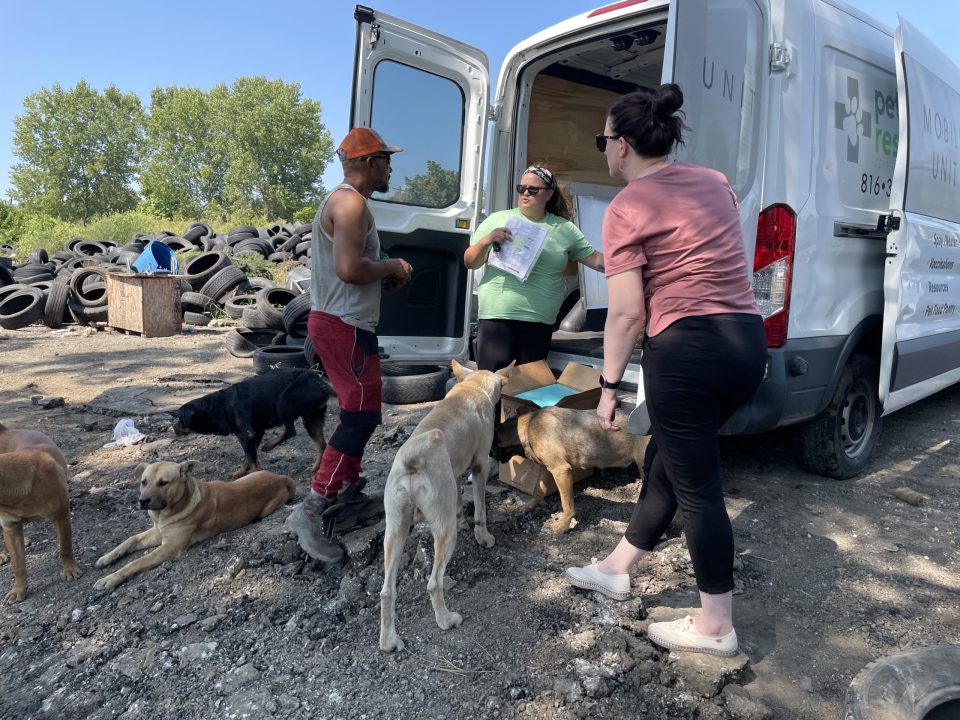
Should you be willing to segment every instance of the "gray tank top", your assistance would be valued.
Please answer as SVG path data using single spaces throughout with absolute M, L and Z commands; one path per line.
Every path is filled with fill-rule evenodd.
M 361 285 L 343 282 L 335 273 L 333 250 L 333 238 L 322 229 L 321 218 L 323 210 L 328 199 L 336 192 L 346 189 L 355 192 L 359 192 L 349 184 L 342 183 L 332 189 L 319 207 L 312 224 L 311 257 L 311 304 L 313 309 L 339 317 L 343 322 L 374 333 L 379 320 L 381 293 L 381 282 L 377 282 Z M 363 251 L 363 257 L 376 261 L 380 259 L 380 242 L 373 218 L 367 208 L 369 227 Z

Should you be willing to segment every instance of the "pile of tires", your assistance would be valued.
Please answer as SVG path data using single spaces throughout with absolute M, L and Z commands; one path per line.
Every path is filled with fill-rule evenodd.
M 251 357 L 255 372 L 261 373 L 276 367 L 319 367 L 319 363 L 307 336 L 307 320 L 310 310 L 310 296 L 308 292 L 282 287 L 271 286 L 261 288 L 253 293 L 235 296 L 231 302 L 231 315 L 241 320 L 243 327 L 234 329 L 226 336 L 225 341 L 229 352 L 238 357 Z
M 65 324 L 90 324 L 96 322 L 107 322 L 107 272 L 117 269 L 115 263 L 121 252 L 115 243 L 108 241 L 95 243 L 82 238 L 73 238 L 51 256 L 45 249 L 38 249 L 23 263 L 17 264 L 8 256 L 4 256 L 0 266 L 0 328 L 11 330 L 20 329 L 35 323 L 42 323 L 51 328 L 57 328 Z
M 207 326 L 217 314 L 241 312 L 246 301 L 251 306 L 255 301 L 243 298 L 274 286 L 268 279 L 248 277 L 232 260 L 242 253 L 256 253 L 273 262 L 286 261 L 305 264 L 309 256 L 310 226 L 302 223 L 277 225 L 267 228 L 239 225 L 220 235 L 205 223 L 195 221 L 180 235 L 167 231 L 134 234 L 127 243 L 120 245 L 113 241 L 74 237 L 51 255 L 44 249 L 37 249 L 24 263 L 13 262 L 13 246 L 0 245 L 0 328 L 13 330 L 41 322 L 52 328 L 67 324 L 106 323 L 108 314 L 106 282 L 107 273 L 130 270 L 150 241 L 162 242 L 175 252 L 198 251 L 199 255 L 188 259 L 178 271 L 185 274 L 182 284 L 181 307 L 185 324 Z M 305 336 L 305 326 L 294 331 Z

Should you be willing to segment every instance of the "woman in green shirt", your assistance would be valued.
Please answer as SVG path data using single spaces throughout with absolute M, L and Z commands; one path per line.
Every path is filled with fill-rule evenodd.
M 486 265 L 478 290 L 478 336 L 477 363 L 479 368 L 494 371 L 504 367 L 514 360 L 519 364 L 545 359 L 549 351 L 553 327 L 564 296 L 563 273 L 569 261 L 579 262 L 598 271 L 603 272 L 603 255 L 595 250 L 573 222 L 570 204 L 550 170 L 540 164 L 525 169 L 516 188 L 519 195 L 518 207 L 492 214 L 478 227 L 464 256 L 465 267 L 476 270 Z M 547 232 L 543 249 L 525 280 L 488 263 L 491 252 L 499 252 L 501 247 L 512 240 L 512 231 L 506 226 L 511 217 L 534 224 Z

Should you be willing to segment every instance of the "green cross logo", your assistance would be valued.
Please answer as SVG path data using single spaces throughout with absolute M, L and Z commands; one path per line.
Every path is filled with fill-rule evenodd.
M 845 133 L 847 137 L 847 162 L 858 163 L 859 159 L 859 147 L 860 137 L 868 138 L 872 135 L 871 113 L 862 109 L 860 105 L 858 80 L 847 76 L 847 102 L 835 102 L 835 128 Z

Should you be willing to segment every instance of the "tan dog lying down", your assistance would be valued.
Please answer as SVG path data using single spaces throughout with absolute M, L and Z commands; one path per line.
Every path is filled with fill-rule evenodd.
M 139 505 L 148 511 L 154 527 L 131 537 L 97 560 L 96 567 L 105 567 L 131 552 L 152 547 L 156 549 L 97 581 L 94 586 L 98 590 L 113 588 L 140 572 L 152 568 L 177 557 L 192 544 L 227 531 L 237 529 L 269 515 L 291 498 L 295 492 L 295 482 L 291 477 L 258 470 L 232 482 L 202 482 L 189 474 L 196 461 L 177 463 L 161 461 L 150 464 L 142 463 L 137 469 L 140 485 Z
M 0 424 L 0 523 L 3 529 L 4 541 L 10 556 L 14 578 L 13 588 L 4 597 L 5 604 L 22 601 L 27 593 L 27 579 L 22 524 L 46 519 L 53 524 L 58 535 L 63 580 L 74 580 L 81 574 L 73 554 L 69 499 L 67 484 L 67 463 L 61 451 L 48 436 L 40 432 L 24 430 L 11 430 Z M 0 564 L 8 559 L 0 553 Z
M 500 397 L 501 383 L 507 379 L 512 365 L 498 372 L 470 371 L 453 360 L 452 367 L 458 382 L 449 392 L 423 419 L 397 453 L 387 480 L 384 497 L 386 520 L 384 543 L 384 561 L 385 575 L 381 595 L 380 649 L 388 652 L 405 648 L 395 628 L 396 584 L 401 553 L 417 510 L 421 513 L 434 535 L 434 564 L 427 586 L 438 626 L 444 630 L 459 626 L 463 620 L 460 615 L 447 609 L 443 594 L 445 568 L 456 547 L 458 520 L 463 516 L 459 478 L 469 468 L 473 474 L 475 538 L 482 547 L 492 547 L 496 541 L 486 528 L 485 490 L 494 425 L 494 408 Z
M 642 472 L 644 456 L 650 437 L 631 434 L 626 431 L 628 416 L 617 412 L 614 422 L 621 430 L 617 432 L 608 432 L 601 428 L 594 410 L 578 410 L 550 407 L 509 418 L 498 426 L 495 433 L 494 454 L 500 462 L 507 462 L 513 455 L 519 455 L 543 465 L 553 476 L 560 494 L 563 515 L 551 526 L 555 532 L 562 533 L 569 529 L 575 513 L 572 470 L 581 469 L 626 467 L 633 461 Z M 546 489 L 541 481 L 527 507 L 531 509 L 542 503 Z

